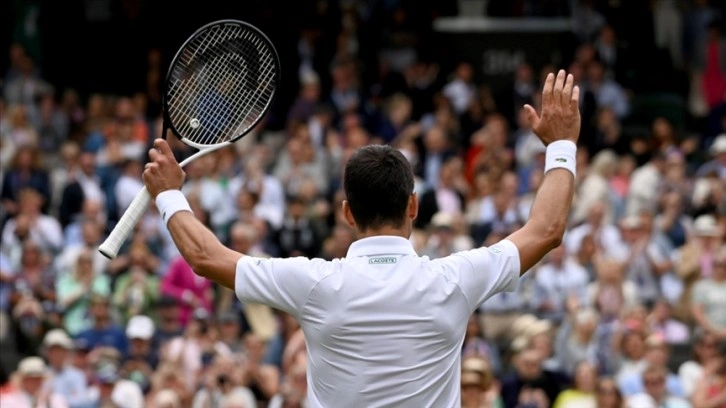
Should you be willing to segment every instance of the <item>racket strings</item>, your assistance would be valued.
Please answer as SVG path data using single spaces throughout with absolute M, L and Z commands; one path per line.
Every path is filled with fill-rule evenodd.
M 244 134 L 259 120 L 272 100 L 279 70 L 275 53 L 270 44 L 255 31 L 240 25 L 220 25 L 211 27 L 190 40 L 180 53 L 171 74 L 167 90 L 167 104 L 169 119 L 180 135 L 197 144 L 208 145 L 229 141 Z

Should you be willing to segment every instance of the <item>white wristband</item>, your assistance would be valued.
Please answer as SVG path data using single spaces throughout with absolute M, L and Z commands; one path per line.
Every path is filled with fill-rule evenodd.
M 569 170 L 575 177 L 576 173 L 576 156 L 577 146 L 573 141 L 561 140 L 550 143 L 546 148 L 545 167 L 544 171 L 545 173 L 555 168 L 563 168 Z
M 180 211 L 186 211 L 193 212 L 183 193 L 179 190 L 167 190 L 158 194 L 155 200 L 157 208 L 164 222 L 168 225 L 168 222 L 174 214 Z

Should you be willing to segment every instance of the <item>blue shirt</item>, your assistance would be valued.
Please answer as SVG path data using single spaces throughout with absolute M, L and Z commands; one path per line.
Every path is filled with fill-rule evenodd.
M 642 376 L 642 373 L 636 372 L 624 376 L 618 384 L 619 388 L 625 397 L 629 397 L 641 393 L 645 392 Z M 669 395 L 677 397 L 685 397 L 684 393 L 678 376 L 669 373 L 666 379 L 666 388 Z
M 69 366 L 65 366 L 61 371 L 52 373 L 51 386 L 53 392 L 64 397 L 70 408 L 87 408 L 93 405 L 89 397 L 89 391 L 87 382 L 83 373 L 75 367 Z
M 113 347 L 117 349 L 123 357 L 126 355 L 128 346 L 126 337 L 124 331 L 118 326 L 112 325 L 108 327 L 100 330 L 93 327 L 82 332 L 77 337 L 77 339 L 85 340 L 91 349 L 102 346 Z

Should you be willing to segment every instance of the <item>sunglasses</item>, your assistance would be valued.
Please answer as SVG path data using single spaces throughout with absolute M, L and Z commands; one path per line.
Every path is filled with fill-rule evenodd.
M 663 378 L 652 378 L 650 379 L 645 379 L 644 384 L 647 386 L 654 386 L 661 385 L 665 383 L 665 379 Z

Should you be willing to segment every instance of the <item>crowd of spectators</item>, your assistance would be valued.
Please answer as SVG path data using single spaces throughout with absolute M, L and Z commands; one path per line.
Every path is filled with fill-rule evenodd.
M 516 292 L 493 295 L 470 320 L 462 348 L 462 406 L 467 407 L 577 408 L 600 407 L 726 407 L 726 47 L 719 10 L 704 0 L 684 2 L 662 0 L 653 2 L 653 44 L 670 62 L 661 68 L 687 76 L 687 92 L 644 98 L 637 91 L 644 74 L 628 61 L 637 53 L 608 21 L 610 15 L 589 1 L 574 1 L 576 52 L 563 61 L 581 87 L 583 124 L 571 221 L 562 244 L 522 278 Z M 163 68 L 158 50 L 149 50 L 146 91 L 126 95 L 80 94 L 73 89 L 58 89 L 43 79 L 42 70 L 19 42 L 9 49 L 11 66 L 4 75 L 0 119 L 2 186 L 0 270 L 0 399 L 1 407 L 235 408 L 304 406 L 306 391 L 306 349 L 303 335 L 293 317 L 261 305 L 240 303 L 232 292 L 197 276 L 179 254 L 157 212 L 151 207 L 115 260 L 104 259 L 96 249 L 142 185 L 140 177 L 151 141 L 161 133 L 158 82 Z M 525 102 L 536 106 L 543 76 L 560 66 L 534 67 L 522 62 L 503 93 L 475 80 L 475 67 L 464 61 L 447 73 L 438 62 L 417 57 L 418 44 L 404 8 L 394 8 L 375 61 L 359 53 L 363 33 L 370 33 L 362 1 L 341 2 L 335 33 L 306 26 L 298 37 L 299 67 L 284 67 L 299 77 L 299 91 L 280 130 L 263 123 L 240 142 L 189 164 L 183 189 L 197 217 L 234 250 L 256 256 L 343 258 L 355 235 L 340 216 L 342 167 L 354 149 L 372 143 L 389 143 L 402 151 L 415 170 L 420 209 L 411 241 L 419 254 L 435 258 L 501 240 L 525 222 L 543 172 L 545 148 L 528 126 L 521 108 Z M 190 148 L 168 135 L 177 159 L 190 156 Z

